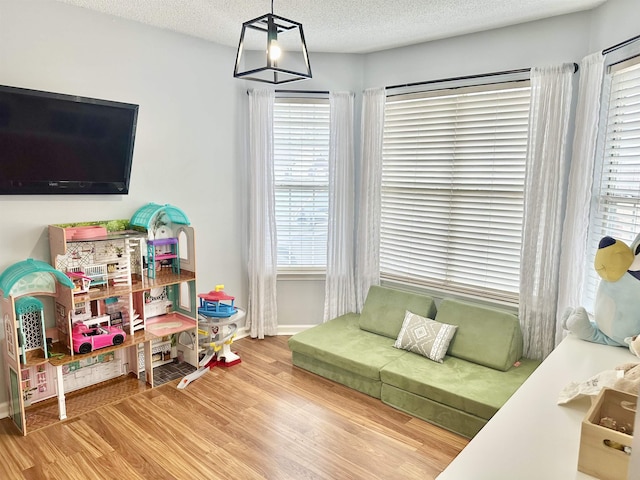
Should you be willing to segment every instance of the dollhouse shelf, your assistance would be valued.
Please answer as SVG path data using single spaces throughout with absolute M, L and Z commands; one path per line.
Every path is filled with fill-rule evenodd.
M 53 353 L 63 353 L 64 356 L 60 357 L 53 357 L 49 359 L 50 364 L 54 366 L 62 366 L 74 362 L 93 357 L 97 355 L 103 354 L 123 348 L 129 347 L 150 341 L 156 338 L 154 335 L 144 331 L 140 331 L 131 336 L 127 336 L 123 343 L 119 345 L 102 348 L 86 354 L 75 354 L 72 356 L 67 353 L 69 352 L 56 351 L 59 344 L 54 344 Z M 66 350 L 63 346 L 62 349 Z
M 75 302 L 101 300 L 112 297 L 122 296 L 131 293 L 139 292 L 153 288 L 176 284 L 195 280 L 195 273 L 183 270 L 178 274 L 168 271 L 160 273 L 153 279 L 147 277 L 133 276 L 132 281 L 132 285 L 114 286 L 106 285 L 102 288 L 93 289 L 85 293 L 78 293 L 74 295 Z
M 145 238 L 145 234 L 134 230 L 129 230 L 110 233 L 103 235 L 92 237 L 81 238 L 77 237 L 68 238 L 68 233 L 67 229 L 55 226 L 50 226 L 49 231 L 49 238 L 50 242 L 57 252 L 63 255 L 67 253 L 67 243 L 99 242 L 106 241 L 110 241 L 130 239 L 141 239 Z
M 177 333 L 193 329 L 197 326 L 197 321 L 177 312 L 172 312 L 167 314 L 147 319 L 146 326 L 148 334 L 155 335 L 155 337 L 163 337 Z
M 26 363 L 22 366 L 28 367 L 46 364 L 49 359 L 44 357 L 44 352 L 40 349 L 37 349 L 26 352 Z
M 58 343 L 54 343 L 50 351 L 54 354 L 60 354 L 63 356 L 55 356 L 46 360 L 41 350 L 35 350 L 27 352 L 27 362 L 24 366 L 34 366 L 46 363 L 47 361 L 54 366 L 61 366 L 69 363 L 78 361 L 101 354 L 159 339 L 165 336 L 195 328 L 197 324 L 195 320 L 175 312 L 168 314 L 153 318 L 148 321 L 147 331 L 136 331 L 133 336 L 128 336 L 123 343 L 119 345 L 102 348 L 86 354 L 75 354 L 71 356 L 66 348 Z
M 157 272 L 156 278 L 152 278 L 135 276 L 132 279 L 132 287 L 126 287 L 134 293 L 152 288 L 192 281 L 195 280 L 195 273 L 187 270 L 181 269 L 180 273 L 175 273 L 168 270 L 161 270 Z

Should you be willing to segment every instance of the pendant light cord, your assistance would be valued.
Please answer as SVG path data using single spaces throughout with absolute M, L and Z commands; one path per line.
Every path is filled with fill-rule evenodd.
M 271 13 L 273 16 L 273 0 L 271 0 Z

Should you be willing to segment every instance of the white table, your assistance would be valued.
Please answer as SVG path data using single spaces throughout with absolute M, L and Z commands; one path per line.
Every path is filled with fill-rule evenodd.
M 592 479 L 593 477 L 577 471 L 577 463 L 580 439 L 581 423 L 590 405 L 590 399 L 584 398 L 561 406 L 557 404 L 558 397 L 563 388 L 573 381 L 581 382 L 598 373 L 628 362 L 640 362 L 628 349 L 589 343 L 570 335 L 565 338 L 521 387 L 436 479 L 441 480 L 557 480 Z M 632 455 L 630 471 L 639 462 L 640 448 Z

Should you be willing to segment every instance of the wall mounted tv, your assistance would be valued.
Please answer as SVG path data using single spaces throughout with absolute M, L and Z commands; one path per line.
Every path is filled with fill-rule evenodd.
M 4 86 L 0 86 L 0 194 L 128 194 L 138 110 L 138 105 Z

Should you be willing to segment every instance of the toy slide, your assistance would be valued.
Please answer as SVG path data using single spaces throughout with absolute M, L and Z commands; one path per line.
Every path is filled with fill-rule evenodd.
M 206 373 L 210 369 L 207 367 L 203 367 L 184 377 L 177 386 L 178 389 L 183 389 L 187 387 L 191 382 L 199 378 Z
M 204 367 L 208 366 L 211 361 L 215 356 L 215 352 L 210 352 L 202 358 L 199 362 L 198 366 L 200 367 Z
M 187 387 L 191 382 L 199 378 L 203 375 L 210 369 L 209 365 L 211 361 L 215 359 L 215 352 L 212 351 L 203 357 L 198 364 L 199 369 L 186 376 L 181 380 L 177 387 L 179 389 L 183 389 Z

